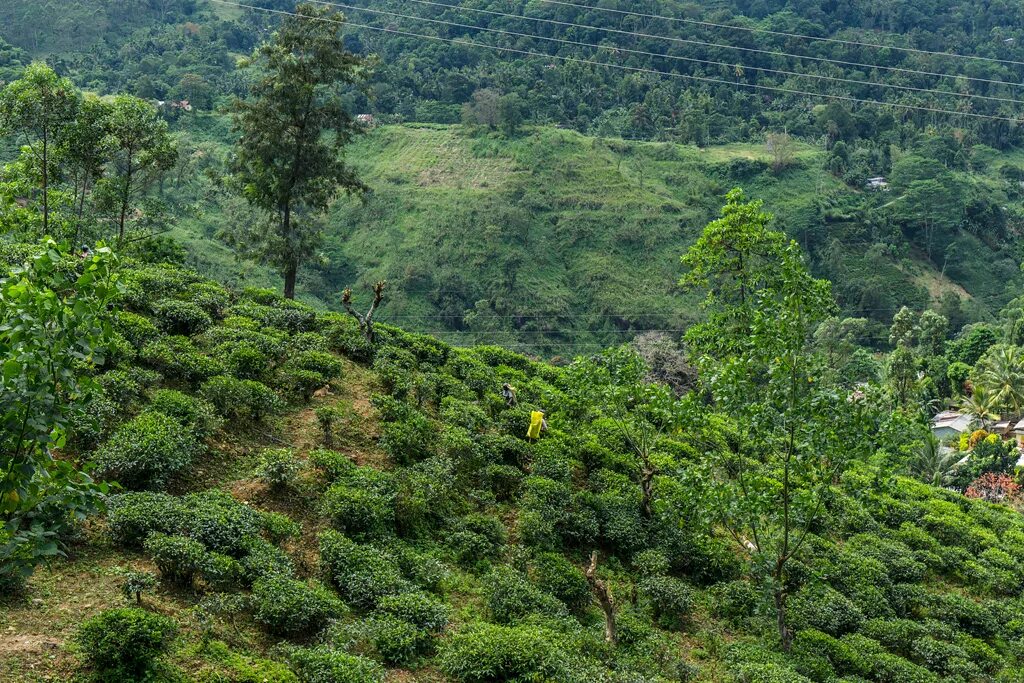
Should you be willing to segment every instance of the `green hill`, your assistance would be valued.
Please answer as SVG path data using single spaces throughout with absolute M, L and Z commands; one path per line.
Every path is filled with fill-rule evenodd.
M 265 290 L 232 291 L 177 267 L 134 263 L 123 273 L 114 344 L 97 379 L 102 389 L 89 408 L 96 421 L 76 420 L 60 458 L 67 462 L 96 461 L 97 475 L 121 481 L 102 515 L 65 540 L 71 555 L 39 569 L 0 611 L 0 681 L 88 680 L 123 661 L 148 667 L 152 656 L 162 661 L 153 681 L 407 681 L 469 683 L 506 680 L 773 683 L 1016 681 L 1021 667 L 1024 518 L 1014 510 L 895 475 L 886 462 L 899 456 L 909 424 L 878 413 L 879 450 L 827 486 L 823 509 L 790 573 L 789 619 L 796 636 L 790 653 L 778 651 L 771 598 L 762 590 L 765 570 L 710 517 L 701 481 L 716 458 L 728 458 L 742 427 L 705 407 L 657 438 L 652 514 L 645 513 L 642 474 L 614 409 L 604 403 L 603 366 L 623 390 L 631 385 L 628 356 L 613 353 L 563 369 L 496 347 L 460 348 L 384 325 L 368 345 L 350 319 L 284 300 Z M 617 646 L 604 642 L 603 617 L 584 573 L 594 549 L 599 550 L 598 578 L 610 587 L 616 606 Z M 549 427 L 535 444 L 525 439 L 531 409 L 545 408 Z M 495 182 L 506 170 L 494 161 L 478 164 L 476 174 Z M 518 387 L 518 406 L 508 407 L 497 393 L 503 381 Z M 143 640 L 142 623 L 151 635 L 174 625 L 173 640 Z M 646 403 L 631 402 L 629 424 L 645 418 Z M 844 434 L 850 453 L 861 452 L 861 435 Z M 143 610 L 107 611 L 136 603 L 138 590 Z M 70 255 L 63 266 L 72 273 L 81 263 Z
M 339 291 L 349 285 L 364 296 L 373 282 L 386 278 L 391 284 L 381 319 L 456 342 L 500 343 L 547 357 L 591 350 L 628 339 L 645 330 L 662 330 L 675 335 L 695 318 L 693 303 L 677 291 L 678 257 L 717 210 L 725 191 L 739 185 L 776 215 L 776 224 L 806 248 L 816 272 L 832 280 L 843 311 L 886 324 L 901 305 L 954 307 L 953 321 L 988 317 L 1013 296 L 1020 282 L 1015 249 L 1001 234 L 1017 228 L 968 225 L 940 234 L 930 258 L 914 225 L 901 230 L 903 189 L 880 192 L 853 189 L 823 169 L 824 151 L 799 142 L 784 169 L 776 170 L 764 143 L 734 144 L 702 148 L 671 143 L 643 143 L 592 137 L 552 127 L 529 128 L 513 138 L 457 126 L 407 124 L 379 126 L 352 146 L 348 157 L 372 191 L 363 201 L 338 201 L 325 224 L 324 260 L 300 273 L 300 290 L 310 300 L 337 306 Z M 232 204 L 183 220 L 177 234 L 188 242 L 198 267 L 215 275 L 271 285 L 276 279 L 251 268 L 243 275 L 223 245 L 202 238 Z M 978 206 L 1004 201 L 1009 214 L 1021 211 L 1020 194 L 1006 169 L 1017 169 L 1014 156 L 998 155 L 992 163 L 954 174 Z M 209 116 L 186 127 L 188 138 L 201 147 L 211 145 Z

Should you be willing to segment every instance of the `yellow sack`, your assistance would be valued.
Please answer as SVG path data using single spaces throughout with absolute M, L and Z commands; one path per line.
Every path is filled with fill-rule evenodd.
M 533 411 L 531 414 L 531 422 L 526 436 L 530 439 L 535 439 L 539 438 L 544 418 L 544 414 L 539 411 Z

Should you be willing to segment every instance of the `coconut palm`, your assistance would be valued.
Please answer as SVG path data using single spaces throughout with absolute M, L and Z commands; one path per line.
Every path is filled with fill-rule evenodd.
M 994 398 L 983 385 L 976 384 L 971 394 L 963 398 L 961 402 L 961 410 L 965 413 L 974 417 L 981 423 L 982 427 L 987 429 L 990 422 L 1000 419 L 1000 417 L 996 410 L 997 405 Z
M 958 462 L 962 458 L 962 454 L 956 450 L 942 447 L 939 439 L 929 432 L 909 467 L 912 476 L 927 483 L 937 486 L 941 486 L 949 482 Z
M 1024 404 L 1024 354 L 1021 347 L 1012 345 L 1000 344 L 992 347 L 982 356 L 975 369 L 975 385 L 982 387 L 991 397 L 995 408 L 1008 411 L 1014 415 L 1019 415 Z

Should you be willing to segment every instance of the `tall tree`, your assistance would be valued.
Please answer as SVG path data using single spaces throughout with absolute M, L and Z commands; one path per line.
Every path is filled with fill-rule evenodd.
M 61 134 L 74 118 L 79 99 L 77 92 L 69 80 L 58 76 L 50 67 L 43 63 L 36 62 L 29 66 L 22 77 L 6 86 L 0 94 L 0 134 L 13 133 L 18 134 L 36 162 L 40 173 L 43 228 L 44 235 L 49 233 L 50 214 L 49 185 L 53 150 L 60 140 Z
M 764 567 L 773 597 L 781 646 L 788 651 L 792 641 L 786 608 L 792 585 L 789 569 L 822 512 L 827 490 L 855 452 L 867 443 L 855 425 L 861 411 L 856 403 L 824 381 L 812 351 L 812 331 L 835 310 L 828 283 L 811 277 L 797 245 L 767 227 L 772 217 L 763 211 L 759 202 L 746 202 L 740 190 L 731 191 L 721 217 L 710 224 L 682 260 L 689 269 L 681 284 L 706 291 L 707 321 L 691 328 L 686 337 L 704 388 L 717 408 L 734 420 L 741 440 L 710 463 L 713 480 L 706 496 L 739 549 L 750 554 L 756 567 Z M 697 406 L 694 419 L 701 419 L 707 408 Z
M 167 123 L 159 117 L 154 107 L 144 101 L 132 96 L 120 95 L 115 98 L 107 118 L 107 138 L 112 161 L 108 174 L 103 180 L 102 193 L 105 205 L 110 208 L 116 216 L 119 245 L 124 239 L 126 226 L 134 201 L 174 165 L 177 155 L 175 144 L 168 131 Z
M 345 50 L 339 31 L 344 16 L 325 7 L 304 4 L 297 7 L 294 15 L 285 19 L 270 41 L 257 48 L 252 61 L 259 72 L 248 99 L 234 101 L 234 126 L 239 135 L 235 167 L 236 177 L 246 200 L 269 216 L 270 224 L 240 227 L 230 238 L 244 251 L 280 268 L 284 279 L 284 296 L 294 298 L 297 272 L 302 262 L 315 252 L 323 239 L 316 215 L 323 212 L 340 189 L 353 194 L 367 189 L 344 162 L 342 151 L 361 128 L 343 105 L 341 87 L 364 79 L 363 62 Z
M 102 177 L 110 155 L 108 131 L 111 108 L 109 103 L 96 97 L 87 97 L 82 102 L 75 119 L 68 127 L 63 138 L 59 152 L 65 171 L 72 186 L 72 195 L 75 218 L 75 230 L 74 241 L 77 245 L 81 233 L 86 201 L 96 182 Z

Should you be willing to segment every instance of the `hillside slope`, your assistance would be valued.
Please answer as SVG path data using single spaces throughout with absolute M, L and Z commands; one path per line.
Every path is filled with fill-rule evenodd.
M 652 516 L 643 513 L 639 469 L 613 419 L 596 400 L 592 369 L 621 362 L 615 354 L 565 370 L 496 347 L 454 348 L 432 338 L 381 326 L 377 343 L 368 346 L 347 319 L 288 302 L 266 291 L 233 292 L 178 268 L 137 264 L 125 274 L 114 351 L 99 378 L 104 394 L 92 405 L 99 424 L 75 426 L 63 458 L 98 460 L 100 473 L 122 482 L 104 518 L 91 520 L 71 543 L 72 554 L 33 575 L 24 594 L 7 598 L 0 613 L 0 681 L 89 680 L 88 653 L 74 639 L 83 620 L 137 599 L 121 593 L 126 569 L 160 576 L 158 587 L 141 592 L 142 609 L 171 617 L 178 626 L 159 680 L 301 683 L 376 681 L 480 683 L 516 680 L 709 683 L 921 683 L 1019 680 L 1024 634 L 1024 518 L 1017 511 L 885 473 L 877 464 L 859 463 L 830 488 L 826 508 L 791 575 L 794 649 L 786 655 L 774 647 L 774 617 L 758 566 L 747 561 L 691 494 L 706 461 L 730 439 L 728 423 L 708 414 L 659 439 Z M 618 606 L 618 646 L 605 644 L 602 618 L 583 571 L 594 548 L 600 551 L 599 576 L 611 589 Z M 524 438 L 531 410 L 546 408 L 550 427 L 535 444 Z M 502 381 L 516 384 L 520 404 L 509 408 L 498 394 Z M 188 463 L 161 445 L 193 443 Z M 886 447 L 896 448 L 896 434 L 884 431 Z M 165 464 L 163 484 L 149 477 Z

